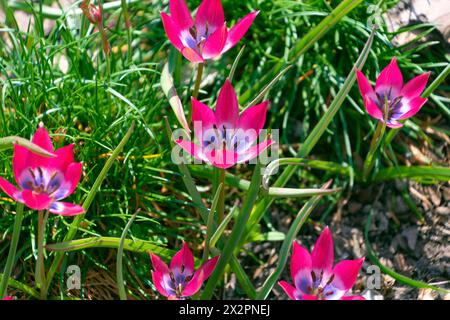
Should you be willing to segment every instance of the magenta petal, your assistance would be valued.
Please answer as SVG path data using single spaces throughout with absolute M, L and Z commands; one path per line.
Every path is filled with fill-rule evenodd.
M 176 142 L 181 148 L 187 152 L 192 156 L 195 158 L 208 163 L 212 163 L 205 155 L 203 150 L 201 147 L 196 144 L 186 140 L 177 140 Z
M 80 206 L 75 204 L 63 202 L 53 202 L 49 210 L 51 213 L 63 216 L 73 216 L 85 213 L 85 210 Z
M 49 152 L 53 153 L 54 149 L 53 150 L 53 145 L 48 132 L 43 126 L 40 126 L 35 133 L 32 139 L 32 142 L 37 145 L 46 150 Z
M 197 29 L 200 33 L 204 33 L 206 29 L 206 24 L 210 32 L 214 32 L 215 30 L 223 25 L 225 21 L 223 8 L 221 4 L 220 0 L 203 0 L 197 12 L 196 17 L 196 25 Z
M 227 79 L 219 94 L 215 112 L 216 119 L 219 126 L 225 125 L 229 128 L 235 128 L 239 120 L 239 109 L 238 100 L 234 89 L 231 84 L 231 82 Z
M 194 275 L 192 279 L 187 283 L 183 290 L 182 294 L 184 297 L 188 297 L 193 295 L 198 292 L 206 278 L 205 278 L 203 270 L 198 270 Z
M 71 144 L 57 150 L 55 153 L 58 156 L 54 158 L 50 158 L 49 164 L 52 164 L 54 168 L 58 168 L 61 172 L 65 172 L 69 165 L 74 162 L 74 154 L 73 150 L 74 146 L 75 145 Z
M 358 85 L 361 95 L 365 101 L 366 96 L 370 97 L 370 98 L 374 99 L 375 97 L 374 91 L 369 81 L 368 80 L 361 71 L 357 70 L 356 69 L 356 74 Z
M 166 297 L 168 297 L 170 296 L 168 292 L 166 291 L 165 287 L 164 278 L 164 274 L 156 271 L 151 271 L 151 272 L 153 283 L 159 293 Z
M 172 19 L 170 16 L 163 12 L 161 12 L 161 16 L 164 28 L 167 35 L 170 41 L 174 46 L 177 49 L 181 52 L 183 51 L 184 46 L 180 38 L 181 33 L 181 29 L 178 26 Z
M 429 99 L 423 98 L 422 98 L 418 96 L 418 97 L 412 99 L 411 101 L 407 102 L 409 106 L 409 110 L 403 114 L 395 118 L 395 120 L 401 120 L 409 118 L 413 116 L 419 112 L 422 107 L 428 100 Z
M 6 180 L 4 178 L 0 177 L 0 188 L 10 197 L 16 201 L 20 201 L 18 199 L 18 195 L 20 192 L 16 187 Z
M 361 268 L 365 258 L 354 260 L 345 260 L 341 261 L 334 267 L 333 272 L 335 276 L 333 283 L 336 287 L 342 290 L 348 290 L 352 288 L 356 281 L 359 272 Z
M 24 147 L 15 144 L 14 147 L 13 158 L 12 162 L 13 166 L 14 176 L 17 183 L 19 180 L 19 178 L 22 173 L 22 171 L 29 167 L 28 159 L 29 155 L 31 152 L 27 149 Z
M 179 28 L 184 29 L 188 29 L 192 27 L 193 25 L 193 20 L 189 10 L 184 0 L 170 0 L 170 5 L 169 3 L 171 16 L 173 20 L 178 26 Z
M 247 32 L 256 17 L 259 13 L 259 11 L 256 11 L 251 13 L 247 15 L 242 19 L 234 26 L 229 30 L 228 35 L 227 41 L 222 53 L 224 53 L 229 50 L 237 44 Z
M 287 282 L 285 281 L 279 281 L 278 283 L 289 297 L 290 298 L 293 300 L 297 300 L 296 298 L 295 291 L 296 293 L 296 288 Z
M 265 101 L 260 104 L 246 109 L 240 116 L 238 126 L 241 129 L 245 131 L 250 130 L 254 131 L 250 134 L 245 136 L 252 137 L 257 138 L 265 124 L 267 111 L 269 103 L 269 101 Z M 253 143 L 255 140 L 250 139 L 249 143 Z
M 364 297 L 360 296 L 345 296 L 340 299 L 342 300 L 367 300 Z
M 258 156 L 270 146 L 275 143 L 273 140 L 267 139 L 269 140 L 267 140 L 244 151 L 238 153 L 238 156 L 237 163 L 243 163 L 247 161 L 249 161 L 257 157 Z
M 193 63 L 204 63 L 205 61 L 201 55 L 195 50 L 191 48 L 187 47 L 184 47 L 181 51 L 181 52 L 186 59 Z
M 394 96 L 398 94 L 401 90 L 403 85 L 403 78 L 400 70 L 397 64 L 396 58 L 394 57 L 386 68 L 382 70 L 376 81 L 375 91 L 384 90 L 392 87 Z
M 22 195 L 24 203 L 30 208 L 36 210 L 40 210 L 49 209 L 50 206 L 53 201 L 53 199 L 47 195 L 45 194 L 39 194 L 29 190 L 24 190 L 23 192 L 22 190 Z
M 403 127 L 403 124 L 398 121 L 394 119 L 388 119 L 387 124 L 386 122 L 387 127 L 392 128 L 394 129 Z
M 309 252 L 305 248 L 294 241 L 293 246 L 293 250 L 290 267 L 291 273 L 291 278 L 295 281 L 297 275 L 301 272 L 307 273 L 311 274 L 312 263 L 311 256 Z
M 192 253 L 188 247 L 184 242 L 182 248 L 182 249 L 177 252 L 172 259 L 170 263 L 170 269 L 173 270 L 177 269 L 178 270 L 186 270 L 182 273 L 191 274 L 192 274 L 194 270 L 194 258 Z
M 151 253 L 150 256 L 153 267 L 154 268 L 156 272 L 163 274 L 169 274 L 170 272 L 169 268 L 168 267 L 161 258 L 160 258 L 156 255 Z
M 420 96 L 421 94 L 424 90 L 428 81 L 431 72 L 427 72 L 416 77 L 411 80 L 402 88 L 401 92 L 401 96 L 405 97 L 408 99 L 413 99 Z
M 318 270 L 331 271 L 333 265 L 334 257 L 334 249 L 333 240 L 330 232 L 328 227 L 326 227 L 317 240 L 312 252 L 311 257 L 312 263 L 312 267 L 314 270 Z
M 194 127 L 194 131 L 196 138 L 203 142 L 203 137 L 208 129 L 212 128 L 216 121 L 214 113 L 212 109 L 208 106 L 199 101 L 192 97 L 192 120 Z
M 320 300 L 316 297 L 318 296 L 312 295 L 302 295 L 300 298 L 300 300 Z
M 364 102 L 366 110 L 370 116 L 371 115 L 374 118 L 380 120 L 384 120 L 383 113 L 379 108 L 373 101 L 369 96 L 366 96 L 364 100 Z
M 210 152 L 205 152 L 205 155 L 208 160 L 208 162 L 214 166 L 215 166 L 222 169 L 226 169 L 231 167 L 238 163 L 238 162 L 240 155 L 235 152 L 231 150 L 228 150 L 225 149 L 221 150 L 213 150 Z
M 220 57 L 221 54 L 226 42 L 228 34 L 227 26 L 223 23 L 222 27 L 218 28 L 215 32 L 210 35 L 205 42 L 202 53 L 204 59 L 214 59 Z
M 63 187 L 67 189 L 67 191 L 57 197 L 57 201 L 58 200 L 62 199 L 71 195 L 77 186 L 81 177 L 82 171 L 82 163 L 78 163 L 74 162 L 69 165 L 64 174 L 64 178 L 65 180 Z
M 201 269 L 204 275 L 204 280 L 208 279 L 211 274 L 213 271 L 214 270 L 219 258 L 219 256 L 217 256 L 215 257 L 210 259 L 204 264 L 200 267 L 199 272 Z

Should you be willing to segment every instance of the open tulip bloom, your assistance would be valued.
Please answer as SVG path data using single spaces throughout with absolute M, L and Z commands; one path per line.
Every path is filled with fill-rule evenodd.
M 217 263 L 219 256 L 210 259 L 197 270 L 194 270 L 194 257 L 187 245 L 183 243 L 182 249 L 175 254 L 170 263 L 170 269 L 156 254 L 150 254 L 151 259 L 154 270 L 151 271 L 153 282 L 158 292 L 164 296 L 173 300 L 184 299 L 197 293 L 205 280 L 207 280 L 213 271 Z
M 218 58 L 224 53 L 234 47 L 245 34 L 253 22 L 259 12 L 253 12 L 247 15 L 228 31 L 226 24 L 223 9 L 220 0 L 203 0 L 196 14 L 195 23 L 192 18 L 188 8 L 184 0 L 170 0 L 170 16 L 162 12 L 161 15 L 165 31 L 172 44 L 190 61 L 194 63 L 204 63 L 205 60 Z
M 79 182 L 82 171 L 82 164 L 74 161 L 73 144 L 63 147 L 55 152 L 49 134 L 42 124 L 40 126 L 33 137 L 32 142 L 56 156 L 52 158 L 49 158 L 38 155 L 19 145 L 14 145 L 13 166 L 14 176 L 18 187 L 16 187 L 0 176 L 0 188 L 13 199 L 18 202 L 23 203 L 30 208 L 36 210 L 48 210 L 52 213 L 64 216 L 71 216 L 83 213 L 84 209 L 80 206 L 73 204 L 59 201 L 72 194 Z
M 175 142 L 194 157 L 219 168 L 225 169 L 233 166 L 236 164 L 252 160 L 271 145 L 273 141 L 269 139 L 256 145 L 254 145 L 258 138 L 264 125 L 269 101 L 266 101 L 258 105 L 250 107 L 240 114 L 237 96 L 229 80 L 228 79 L 220 91 L 215 112 L 208 106 L 192 97 L 192 120 L 194 124 L 194 134 L 201 145 L 198 145 L 190 141 L 180 139 Z
M 334 257 L 334 249 L 332 235 L 327 227 L 319 237 L 315 245 L 311 254 L 302 246 L 294 241 L 290 269 L 294 286 L 284 281 L 280 281 L 279 284 L 290 298 L 296 300 L 365 300 L 360 296 L 346 296 L 347 292 L 351 289 L 356 281 L 359 271 L 365 258 L 354 260 L 344 260 L 340 262 L 333 267 Z
M 398 121 L 409 118 L 415 115 L 428 100 L 420 96 L 424 90 L 428 80 L 430 72 L 422 74 L 414 78 L 404 85 L 402 74 L 397 64 L 395 56 L 388 66 L 381 72 L 376 81 L 375 90 L 371 85 L 365 76 L 358 69 L 356 72 L 359 89 L 364 100 L 365 107 L 367 111 L 371 116 L 380 121 L 385 122 L 388 127 L 393 128 L 398 128 L 404 125 Z

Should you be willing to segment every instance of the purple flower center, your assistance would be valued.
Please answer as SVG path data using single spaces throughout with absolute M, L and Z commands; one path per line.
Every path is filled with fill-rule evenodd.
M 30 190 L 36 193 L 41 194 L 46 194 L 58 200 L 64 193 L 65 189 L 61 188 L 63 184 L 64 180 L 63 174 L 59 171 L 50 171 L 45 168 L 37 167 L 35 168 L 29 168 L 23 171 L 19 179 L 19 183 L 23 190 Z
M 193 274 L 187 274 L 186 269 L 183 264 L 180 269 L 177 268 L 172 270 L 169 274 L 169 277 L 165 277 L 165 289 L 170 295 L 175 296 L 179 299 L 183 299 L 183 291 L 186 285 L 192 280 Z
M 385 115 L 386 119 L 395 118 L 396 114 L 401 113 L 402 104 L 402 100 L 403 96 L 393 94 L 393 90 L 391 86 L 388 90 L 379 90 L 376 94 L 377 100 L 377 104 L 380 109 L 383 113 Z
M 335 278 L 335 274 L 325 274 L 323 269 L 318 273 L 312 270 L 310 275 L 306 274 L 298 278 L 296 282 L 296 286 L 300 291 L 298 294 L 298 300 L 304 294 L 315 296 L 320 300 L 330 300 L 339 299 L 345 292 L 337 288 L 334 283 Z
M 246 131 L 238 129 L 236 130 L 225 124 L 220 125 L 222 126 L 213 125 L 213 128 L 206 130 L 203 134 L 203 146 L 208 149 L 217 151 L 222 150 L 228 150 L 238 152 L 248 149 L 251 145 L 251 141 L 256 139 L 252 139 L 252 135 L 256 135 L 256 132 L 252 132 L 255 130 L 246 130 Z

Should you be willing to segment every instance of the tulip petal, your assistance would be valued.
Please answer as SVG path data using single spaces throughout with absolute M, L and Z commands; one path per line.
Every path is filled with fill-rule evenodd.
M 167 291 L 165 288 L 164 276 L 165 275 L 161 273 L 156 271 L 151 271 L 151 272 L 153 283 L 159 293 L 166 297 L 170 297 L 171 296 Z
M 54 151 L 52 142 L 48 132 L 44 126 L 39 126 L 32 139 L 32 143 L 33 143 L 39 146 L 49 152 L 53 153 Z
M 0 188 L 11 198 L 16 201 L 19 201 L 20 191 L 13 185 L 8 181 L 1 177 L 0 178 Z
M 310 253 L 301 245 L 294 241 L 293 246 L 293 251 L 291 259 L 290 269 L 291 273 L 291 278 L 295 281 L 297 275 L 301 272 L 305 272 L 305 274 L 311 274 L 312 262 Z
M 199 141 L 204 141 L 204 137 L 208 129 L 212 128 L 215 123 L 216 123 L 216 119 L 213 110 L 208 106 L 199 101 L 192 97 L 192 120 L 194 127 L 194 131 L 195 135 Z
M 422 107 L 428 100 L 429 99 L 423 98 L 418 96 L 418 97 L 412 99 L 411 101 L 407 102 L 409 109 L 409 110 L 404 113 L 399 115 L 400 116 L 393 116 L 393 119 L 397 120 L 401 120 L 409 118 L 413 116 L 419 112 Z
M 265 101 L 262 103 L 248 108 L 240 115 L 238 127 L 245 131 L 250 130 L 254 131 L 245 135 L 250 137 L 249 142 L 251 144 L 257 139 L 266 121 L 266 117 L 268 105 L 269 105 L 269 101 Z M 255 139 L 252 138 L 255 137 Z
M 334 246 L 332 237 L 328 227 L 326 227 L 319 237 L 311 253 L 312 267 L 314 270 L 318 270 L 331 271 L 333 265 L 334 259 Z
M 194 270 L 194 258 L 192 253 L 188 247 L 184 242 L 182 248 L 182 249 L 177 252 L 172 259 L 170 263 L 170 269 L 176 274 L 175 270 L 178 272 L 188 274 L 192 274 Z
M 169 6 L 170 8 L 170 13 L 173 20 L 178 26 L 179 28 L 184 29 L 188 29 L 192 27 L 194 22 L 193 21 L 192 17 L 188 8 L 184 0 L 170 0 Z
M 168 274 L 170 273 L 170 269 L 169 268 L 163 260 L 156 255 L 151 253 L 150 256 L 153 267 L 156 272 L 163 274 Z
M 234 89 L 232 86 L 231 82 L 227 79 L 219 94 L 215 112 L 217 123 L 218 126 L 222 127 L 222 125 L 226 125 L 227 129 L 231 128 L 235 128 L 239 120 L 239 109 L 238 100 Z
M 251 160 L 257 157 L 258 156 L 270 146 L 275 143 L 273 140 L 268 139 L 263 142 L 248 149 L 244 151 L 239 151 L 238 156 L 237 163 L 243 163 Z
M 218 28 L 215 32 L 210 35 L 205 42 L 202 53 L 203 59 L 214 59 L 220 57 L 221 54 L 226 42 L 228 34 L 227 26 L 223 23 L 222 27 Z
M 361 95 L 365 101 L 367 95 L 369 98 L 374 99 L 376 98 L 374 90 L 372 86 L 368 80 L 360 70 L 356 70 L 356 74 L 358 86 L 361 94 Z
M 42 194 L 36 193 L 30 190 L 23 190 L 22 193 L 23 200 L 25 204 L 26 205 L 30 208 L 36 210 L 41 210 L 48 209 L 53 201 L 53 199 L 46 194 Z
M 360 296 L 345 296 L 340 299 L 341 300 L 367 300 L 364 297 Z
M 85 213 L 85 210 L 80 206 L 75 204 L 64 202 L 53 202 L 49 210 L 51 213 L 63 216 L 73 216 Z
M 370 116 L 371 115 L 374 118 L 380 120 L 384 120 L 383 113 L 372 99 L 368 96 L 366 96 L 364 100 L 364 102 L 366 110 Z
M 376 81 L 375 90 L 377 93 L 391 91 L 392 96 L 397 96 L 400 92 L 402 88 L 403 84 L 403 78 L 400 70 L 397 64 L 396 58 L 394 57 L 386 68 L 382 70 Z
M 219 256 L 217 256 L 215 257 L 210 259 L 204 264 L 200 267 L 199 271 L 202 270 L 204 276 L 204 280 L 208 279 L 211 274 L 213 271 L 214 270 L 219 258 Z
M 279 281 L 278 283 L 289 297 L 290 298 L 293 300 L 297 300 L 296 295 L 296 288 L 287 282 L 285 281 Z
M 401 96 L 405 97 L 408 99 L 413 99 L 420 96 L 424 90 L 428 81 L 431 72 L 427 72 L 427 73 L 422 74 L 412 79 L 402 88 L 401 92 Z
M 211 163 L 207 157 L 206 157 L 202 148 L 196 144 L 186 140 L 177 140 L 176 142 L 181 148 L 187 152 L 192 156 L 197 159 L 208 163 Z
M 202 285 L 205 280 L 205 278 L 203 270 L 198 270 L 194 275 L 192 279 L 187 283 L 183 290 L 182 294 L 184 297 L 188 297 L 193 295 L 198 292 Z
M 54 158 L 50 158 L 50 162 L 53 166 L 55 168 L 62 172 L 65 172 L 69 165 L 74 162 L 74 154 L 73 150 L 74 146 L 75 145 L 71 144 L 58 149 L 55 153 L 57 156 Z
M 394 119 L 388 119 L 387 124 L 386 122 L 387 127 L 393 128 L 394 129 L 403 127 L 403 124 L 398 121 Z
M 247 15 L 242 19 L 234 26 L 230 29 L 228 33 L 228 37 L 224 48 L 222 53 L 224 53 L 234 47 L 244 36 L 245 35 L 252 24 L 254 20 L 259 13 L 259 11 L 256 11 L 251 13 Z
M 208 28 L 208 34 L 210 34 L 223 25 L 225 21 L 223 8 L 221 4 L 220 0 L 203 0 L 201 4 L 198 9 L 196 16 L 196 22 L 195 22 L 197 30 L 200 34 L 205 34 Z
M 64 177 L 64 184 L 60 188 L 55 194 L 55 199 L 60 200 L 69 196 L 73 193 L 79 182 L 81 177 L 82 171 L 82 163 L 72 162 L 68 167 L 65 172 Z
M 348 290 L 352 288 L 356 281 L 359 272 L 361 268 L 365 258 L 354 260 L 345 260 L 341 261 L 334 267 L 333 272 L 335 276 L 333 283 L 333 285 L 342 290 Z
M 180 27 L 176 24 L 170 16 L 163 12 L 161 12 L 161 16 L 164 28 L 167 35 L 170 41 L 174 46 L 177 49 L 181 52 L 183 51 L 184 46 L 180 38 L 181 36 L 181 31 Z
M 12 162 L 15 180 L 18 182 L 19 178 L 23 171 L 29 167 L 28 158 L 31 152 L 26 148 L 15 144 L 14 147 L 13 158 Z
M 184 47 L 181 52 L 186 59 L 193 63 L 204 63 L 205 61 L 201 55 L 195 50 L 191 48 L 187 47 Z
M 300 298 L 300 300 L 319 300 L 317 296 L 313 295 L 302 295 Z

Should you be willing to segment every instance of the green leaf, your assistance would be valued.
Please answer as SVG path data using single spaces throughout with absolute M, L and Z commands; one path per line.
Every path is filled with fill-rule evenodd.
M 8 137 L 0 138 L 0 151 L 1 151 L 13 148 L 14 145 L 18 145 L 26 148 L 36 154 L 46 157 L 50 157 L 52 158 L 56 156 L 56 155 L 51 153 L 28 140 L 20 137 L 15 136 L 12 136 Z

